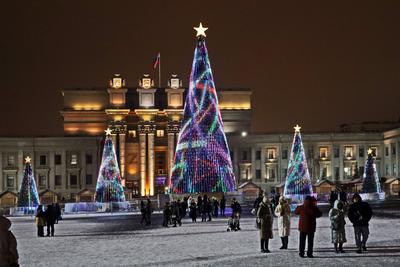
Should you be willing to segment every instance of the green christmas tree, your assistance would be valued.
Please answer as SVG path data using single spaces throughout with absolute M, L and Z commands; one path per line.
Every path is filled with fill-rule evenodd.
M 40 204 L 39 197 L 35 181 L 31 164 L 31 159 L 28 155 L 25 159 L 25 164 L 24 175 L 21 184 L 19 192 L 18 203 L 18 207 L 36 207 Z
M 379 178 L 374 161 L 373 152 L 370 148 L 368 151 L 368 158 L 367 158 L 364 170 L 363 179 L 362 189 L 362 193 L 382 193 Z
M 222 119 L 218 105 L 218 100 L 205 41 L 205 29 L 201 25 L 196 29 L 198 38 L 193 61 L 189 87 L 184 109 L 184 113 L 181 126 L 171 177 L 171 188 L 174 193 L 226 192 L 235 190 L 235 179 L 234 175 L 226 137 L 224 132 Z
M 103 151 L 102 160 L 97 181 L 95 198 L 96 202 L 125 202 L 125 197 L 124 192 L 121 180 L 120 172 L 116 155 L 114 147 L 111 136 L 111 130 L 107 129 L 106 133 L 106 137 Z
M 303 199 L 304 196 L 311 195 L 313 194 L 313 191 L 309 172 L 305 153 L 304 148 L 302 142 L 300 131 L 301 127 L 296 124 L 295 131 L 291 153 L 288 165 L 288 169 L 287 174 L 284 191 L 284 196 L 290 198 L 299 199 Z

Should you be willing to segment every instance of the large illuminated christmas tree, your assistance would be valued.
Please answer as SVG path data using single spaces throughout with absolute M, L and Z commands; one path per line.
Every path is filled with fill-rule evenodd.
M 31 164 L 31 159 L 29 156 L 25 158 L 25 164 L 24 175 L 21 184 L 19 192 L 18 203 L 18 207 L 36 207 L 40 204 L 39 197 L 33 172 Z
M 111 130 L 107 129 L 106 133 L 106 137 L 103 151 L 102 160 L 97 181 L 95 197 L 96 202 L 125 202 L 125 197 L 124 192 L 121 180 L 120 172 L 116 155 L 114 147 L 111 136 Z
M 379 178 L 374 161 L 373 152 L 371 149 L 368 149 L 368 158 L 367 158 L 364 170 L 363 179 L 362 189 L 362 193 L 381 193 L 381 188 Z
M 198 40 L 195 50 L 190 79 L 189 90 L 186 99 L 183 117 L 176 150 L 174 165 L 171 172 L 171 190 L 175 193 L 223 192 L 231 191 L 235 191 L 235 178 L 233 172 L 232 165 L 227 142 L 224 132 L 222 119 L 218 106 L 218 101 L 209 59 L 205 41 L 205 31 L 200 22 L 200 26 L 196 28 Z
M 284 191 L 284 196 L 288 198 L 299 200 L 303 200 L 305 196 L 313 194 L 312 186 L 309 172 L 305 153 L 301 137 L 300 131 L 301 127 L 296 124 L 295 131 L 291 153 L 288 165 L 288 169 L 286 179 Z

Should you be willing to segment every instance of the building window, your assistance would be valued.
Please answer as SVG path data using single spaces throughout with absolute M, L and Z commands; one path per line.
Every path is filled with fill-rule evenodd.
M 385 165 L 385 175 L 389 175 L 389 165 Z
M 392 146 L 392 155 L 396 155 L 396 148 L 394 144 Z
M 11 175 L 7 175 L 6 186 L 9 188 L 14 188 L 14 185 L 15 177 Z
M 71 159 L 70 164 L 73 165 L 77 165 L 78 158 L 77 160 L 77 154 L 71 154 Z
M 55 186 L 61 186 L 62 184 L 62 176 L 60 175 L 55 175 Z
M 334 170 L 334 176 L 335 180 L 339 180 L 340 174 L 340 168 L 339 167 L 335 167 Z
M 157 137 L 164 137 L 164 130 L 157 130 L 156 133 Z
M 386 157 L 389 156 L 389 147 L 386 146 L 385 149 L 385 155 Z
M 270 179 L 274 179 L 275 177 L 275 169 L 269 169 L 269 177 Z
M 286 168 L 284 169 L 283 170 L 282 174 L 285 179 L 287 175 L 287 169 Z
M 393 164 L 392 168 L 393 172 L 392 175 L 394 175 L 392 176 L 397 175 L 397 168 L 396 164 Z
M 129 130 L 128 132 L 128 136 L 131 138 L 135 138 L 136 136 L 136 131 L 134 130 Z
M 8 155 L 7 160 L 7 165 L 10 166 L 14 166 L 15 164 L 15 156 L 13 155 Z
M 261 179 L 261 170 L 257 169 L 256 172 L 256 179 L 259 180 Z
M 92 182 L 93 178 L 92 180 L 92 175 L 91 174 L 87 174 L 86 177 L 85 181 L 86 185 L 91 185 L 93 181 Z
M 248 154 L 247 151 L 242 151 L 242 160 L 247 160 L 248 156 L 246 155 Z
M 320 158 L 323 159 L 327 158 L 328 156 L 328 148 L 326 147 L 320 147 L 319 151 L 320 153 Z
M 359 148 L 359 156 L 360 158 L 364 158 L 364 148 Z
M 46 187 L 47 185 L 47 177 L 44 175 L 39 175 L 39 187 Z
M 353 147 L 345 147 L 345 157 L 349 159 L 353 158 Z
M 92 155 L 90 154 L 86 154 L 86 164 L 92 164 Z
M 359 167 L 359 173 L 362 177 L 364 173 L 364 166 L 360 166 L 362 167 Z
M 272 148 L 268 148 L 270 149 L 267 149 L 267 155 L 268 159 L 272 160 L 275 159 L 276 159 L 276 149 Z
M 256 152 L 256 160 L 260 160 L 261 158 L 261 151 L 259 150 L 257 151 Z
M 61 155 L 60 154 L 56 154 L 54 159 L 55 163 L 55 165 L 61 165 Z
M 339 158 L 340 150 L 340 149 L 336 147 L 336 148 L 333 149 L 334 153 L 334 158 Z
M 286 149 L 285 148 L 282 152 L 282 159 L 287 159 L 288 157 L 288 150 Z
M 46 155 L 40 155 L 39 159 L 39 163 L 41 166 L 45 166 L 47 163 L 47 159 Z
M 76 186 L 77 184 L 77 175 L 70 175 L 70 185 L 72 186 Z

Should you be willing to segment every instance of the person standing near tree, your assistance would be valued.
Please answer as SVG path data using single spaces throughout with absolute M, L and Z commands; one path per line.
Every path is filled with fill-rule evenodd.
M 226 200 L 225 195 L 223 195 L 220 201 L 220 212 L 221 216 L 225 216 Z
M 344 205 L 342 201 L 337 199 L 334 203 L 334 207 L 329 211 L 329 216 L 331 223 L 331 231 L 332 243 L 334 244 L 335 252 L 338 253 L 344 253 L 343 247 L 343 243 L 347 242 L 346 241 L 345 228 L 345 223 L 344 210 L 343 212 Z
M 196 204 L 194 200 L 193 198 L 190 204 L 189 211 L 189 215 L 192 220 L 192 222 L 196 222 L 197 216 L 197 209 Z
M 307 257 L 313 258 L 313 252 L 314 236 L 316 229 L 316 218 L 322 217 L 322 212 L 318 209 L 316 201 L 312 196 L 306 196 L 305 200 L 303 205 L 298 206 L 295 210 L 295 214 L 299 215 L 299 230 L 300 234 L 299 251 L 299 256 L 303 258 L 305 253 L 305 243 L 307 238 L 308 244 L 307 253 Z
M 39 205 L 37 209 L 37 213 L 35 217 L 35 223 L 37 227 L 37 233 L 38 237 L 44 237 L 44 227 L 46 224 L 46 223 L 45 215 L 43 211 L 42 205 Z
M 271 204 L 268 197 L 264 196 L 262 201 L 259 206 L 257 214 L 257 219 L 259 220 L 260 224 L 260 234 L 261 252 L 264 253 L 268 253 L 271 251 L 268 249 L 269 239 L 273 238 L 272 226 L 273 224 L 273 216 L 271 208 Z
M 0 215 L 0 266 L 8 266 L 12 267 L 15 266 L 19 266 L 18 263 L 18 259 L 19 257 L 17 249 L 17 242 L 15 237 L 11 231 L 10 230 L 11 225 L 11 221 L 2 215 Z
M 278 229 L 279 235 L 281 239 L 282 245 L 279 249 L 288 249 L 288 243 L 290 232 L 290 226 L 291 212 L 290 205 L 286 199 L 282 195 L 279 199 L 279 202 L 275 210 L 275 214 L 278 218 Z
M 369 222 L 372 217 L 372 210 L 370 206 L 367 202 L 362 201 L 361 195 L 355 193 L 352 198 L 353 202 L 350 206 L 348 213 L 349 220 L 352 222 L 354 229 L 355 235 L 355 239 L 358 250 L 355 252 L 362 253 L 362 251 L 367 251 L 366 243 L 368 239 L 369 233 Z
M 151 215 L 153 211 L 152 209 L 152 205 L 150 200 L 151 199 L 147 198 L 146 208 L 146 212 L 145 210 L 147 220 L 146 225 L 150 225 L 151 223 Z
M 214 213 L 214 217 L 218 217 L 219 203 L 217 199 L 215 197 L 213 201 L 213 205 L 214 211 L 213 209 Z
M 49 205 L 48 204 L 45 214 L 47 229 L 47 236 L 54 236 L 54 226 L 56 219 L 56 213 L 55 208 L 53 204 Z
M 142 226 L 144 222 L 146 226 L 148 224 L 147 221 L 146 206 L 143 200 L 141 200 L 140 205 L 141 218 L 141 221 L 140 223 Z

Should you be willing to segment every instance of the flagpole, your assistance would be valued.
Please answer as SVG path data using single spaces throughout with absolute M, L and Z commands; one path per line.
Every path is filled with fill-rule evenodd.
M 159 54 L 159 62 L 158 66 L 159 68 L 158 67 L 159 73 L 159 88 L 161 88 L 161 54 Z

